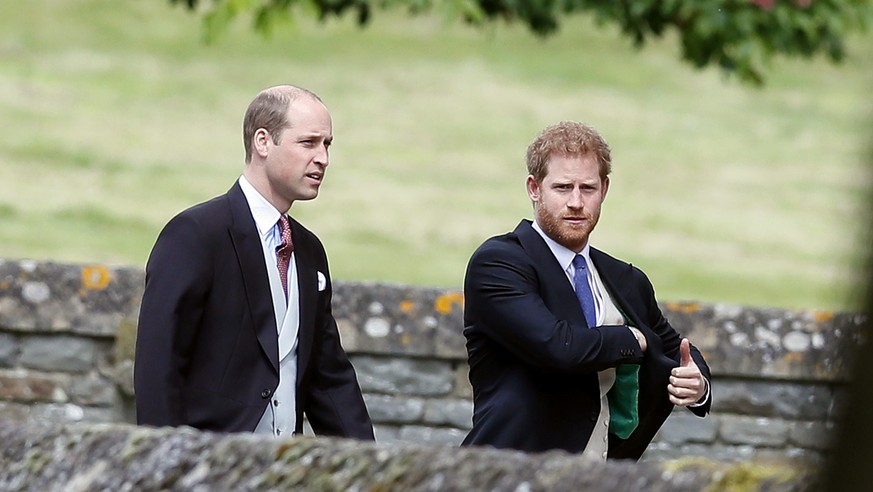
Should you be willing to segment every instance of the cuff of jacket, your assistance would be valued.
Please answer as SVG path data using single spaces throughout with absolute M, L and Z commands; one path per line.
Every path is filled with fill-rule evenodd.
M 710 384 L 708 378 L 704 377 L 705 388 L 705 392 L 703 397 L 695 403 L 688 405 L 689 408 L 694 408 L 703 406 L 709 400 L 710 394 Z

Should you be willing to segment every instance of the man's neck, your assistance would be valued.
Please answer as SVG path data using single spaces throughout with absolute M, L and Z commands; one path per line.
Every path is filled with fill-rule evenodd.
M 272 205 L 274 206 L 279 213 L 287 213 L 290 209 L 292 204 L 283 199 L 274 193 L 264 173 L 258 171 L 257 165 L 263 167 L 262 163 L 251 162 L 246 164 L 243 175 L 257 192 Z

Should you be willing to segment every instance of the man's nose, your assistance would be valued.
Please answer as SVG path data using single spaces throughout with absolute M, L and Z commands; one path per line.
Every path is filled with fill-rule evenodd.
M 567 204 L 568 208 L 575 209 L 582 209 L 584 206 L 584 202 L 582 198 L 582 193 L 578 190 L 572 191 Z
M 329 152 L 327 146 L 321 146 L 314 159 L 316 163 L 326 168 L 329 163 Z

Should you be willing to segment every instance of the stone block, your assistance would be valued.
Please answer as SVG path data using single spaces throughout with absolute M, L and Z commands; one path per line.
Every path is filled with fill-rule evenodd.
M 732 305 L 723 303 L 709 304 L 690 302 L 662 302 L 664 314 L 679 333 L 689 338 L 703 353 L 715 375 L 779 378 L 816 381 L 847 381 L 855 356 L 853 349 L 862 339 L 862 328 L 868 320 L 868 315 L 820 310 L 789 310 Z
M 812 450 L 793 447 L 779 447 L 775 448 L 757 447 L 750 445 L 734 445 L 718 444 L 714 445 L 700 444 L 687 444 L 677 445 L 661 441 L 650 445 L 640 460 L 641 463 L 660 463 L 691 458 L 697 458 L 701 457 L 723 463 L 756 463 L 762 466 L 769 466 L 775 464 L 795 464 L 799 467 L 811 467 L 816 468 L 824 463 L 822 454 Z
M 62 374 L 44 374 L 37 372 L 20 369 L 18 370 L 0 370 L 0 399 L 22 403 L 55 402 L 61 403 L 70 400 L 65 388 L 70 384 L 70 377 Z
M 401 396 L 396 396 L 373 394 L 365 394 L 364 397 L 371 419 L 374 423 L 385 424 L 414 423 L 420 421 L 424 413 L 424 401 L 419 398 L 409 398 Z
M 469 366 L 466 360 L 465 362 L 456 364 L 455 371 L 455 387 L 453 395 L 457 397 L 472 400 L 473 396 L 472 386 L 469 380 Z
M 835 435 L 835 425 L 832 423 L 818 422 L 792 422 L 789 428 L 789 443 L 800 448 L 821 451 L 826 451 L 833 447 Z
M 787 441 L 789 426 L 784 420 L 771 418 L 728 415 L 720 415 L 720 424 L 719 437 L 724 443 L 736 445 L 750 445 L 758 447 L 780 447 L 785 445 Z
M 398 435 L 398 440 L 411 443 L 428 444 L 443 446 L 458 447 L 466 436 L 466 432 L 457 429 L 445 428 L 439 428 L 423 426 L 402 426 Z
M 719 425 L 719 417 L 711 414 L 704 418 L 697 417 L 685 408 L 679 408 L 672 413 L 656 435 L 656 439 L 672 445 L 691 443 L 713 443 L 717 437 Z
M 137 330 L 137 322 L 131 319 L 122 319 L 119 325 L 117 334 L 114 345 L 111 350 L 112 354 L 111 363 L 107 371 L 112 377 L 114 381 L 125 395 L 130 396 L 134 396 L 133 381 L 133 372 L 135 356 L 135 346 Z
M 36 404 L 32 406 L 30 414 L 30 420 L 37 422 L 48 422 L 60 424 L 79 423 L 92 423 L 96 424 L 107 423 L 115 423 L 120 421 L 119 415 L 116 409 L 102 407 L 102 408 L 79 405 L 68 403 L 62 404 Z
M 24 338 L 21 348 L 20 363 L 23 367 L 47 371 L 52 371 L 78 373 L 86 372 L 94 368 L 96 361 L 96 347 L 93 341 L 85 338 L 62 335 L 60 336 L 32 336 Z
M 832 450 L 822 451 L 815 450 L 804 448 L 796 448 L 792 447 L 787 450 L 789 459 L 793 462 L 801 466 L 810 466 L 811 469 L 820 469 L 827 465 L 828 461 L 832 455 Z
M 93 371 L 85 375 L 71 379 L 67 389 L 72 402 L 77 404 L 91 406 L 102 406 L 107 407 L 112 406 L 116 403 L 117 395 L 117 387 L 111 379 L 102 376 Z
M 718 380 L 714 382 L 713 413 L 728 413 L 800 420 L 823 420 L 827 417 L 829 408 L 833 399 L 833 391 L 829 386 L 821 384 L 807 384 L 776 380 L 768 381 L 722 381 Z
M 64 264 L 26 260 L 14 261 L 0 259 L 0 327 L 27 332 L 53 331 L 113 337 L 121 318 L 136 318 L 143 288 L 144 272 L 138 268 Z
M 754 457 L 755 462 L 764 464 L 769 463 L 793 463 L 797 468 L 808 467 L 815 469 L 825 464 L 826 456 L 823 452 L 810 449 L 806 449 L 789 446 L 785 448 L 758 448 L 755 450 Z
M 353 356 L 351 360 L 356 370 L 361 389 L 365 392 L 409 395 L 414 396 L 439 396 L 451 393 L 454 376 L 450 363 L 445 361 L 399 358 L 360 356 Z
M 398 441 L 400 427 L 391 425 L 374 424 L 374 433 L 376 442 L 381 443 Z
M 850 387 L 846 386 L 840 386 L 833 389 L 833 398 L 828 406 L 827 413 L 827 419 L 833 421 L 840 421 L 845 413 L 850 410 L 849 403 L 853 400 Z
M 2 416 L 2 420 L 0 422 L 5 421 L 20 423 L 27 423 L 30 419 L 31 405 L 0 400 L 0 416 Z
M 451 399 L 433 399 L 427 401 L 423 420 L 425 424 L 433 426 L 451 426 L 459 429 L 468 430 L 472 428 L 472 424 L 473 406 L 471 400 Z
M 19 345 L 18 338 L 12 334 L 4 333 L 0 333 L 0 367 L 8 368 L 13 367 L 16 365 L 19 352 Z
M 461 333 L 463 325 L 463 294 L 457 291 L 374 283 L 354 283 L 336 282 L 334 286 L 333 312 L 339 326 L 344 346 L 351 353 L 367 353 L 435 357 L 460 360 L 466 359 L 465 340 Z
M 688 457 L 705 457 L 720 462 L 739 462 L 753 460 L 756 454 L 756 447 L 749 445 L 740 445 L 736 446 L 720 444 L 711 445 L 703 444 L 675 444 L 662 441 L 651 443 L 641 458 L 640 462 L 651 463 L 656 463 L 681 459 Z M 783 460 L 788 461 L 787 455 Z

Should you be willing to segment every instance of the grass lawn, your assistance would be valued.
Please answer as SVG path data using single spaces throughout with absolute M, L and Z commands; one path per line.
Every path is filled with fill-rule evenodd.
M 699 300 L 797 308 L 857 309 L 869 245 L 871 98 L 873 83 L 873 34 L 851 39 L 849 58 L 838 67 L 822 61 L 777 61 L 765 89 L 756 89 L 725 79 L 717 70 L 697 71 L 679 61 L 677 45 L 669 38 L 637 51 L 612 28 L 599 28 L 583 17 L 570 18 L 559 35 L 542 41 L 519 26 L 496 26 L 483 30 L 443 22 L 439 17 L 407 18 L 399 14 L 380 15 L 363 31 L 347 19 L 320 24 L 305 18 L 265 41 L 240 20 L 215 45 L 202 45 L 200 19 L 163 0 L 0 0 L 0 257 L 144 265 L 158 231 L 171 216 L 190 205 L 226 191 L 243 169 L 241 119 L 249 100 L 263 87 L 288 82 L 318 91 L 333 113 L 335 138 L 327 180 L 317 201 L 295 204 L 291 212 L 324 240 L 336 279 L 384 281 L 460 288 L 468 255 L 487 237 L 507 231 L 532 212 L 523 187 L 525 147 L 540 129 L 563 118 L 585 121 L 597 127 L 613 147 L 613 182 L 593 244 L 646 270 L 663 300 Z

